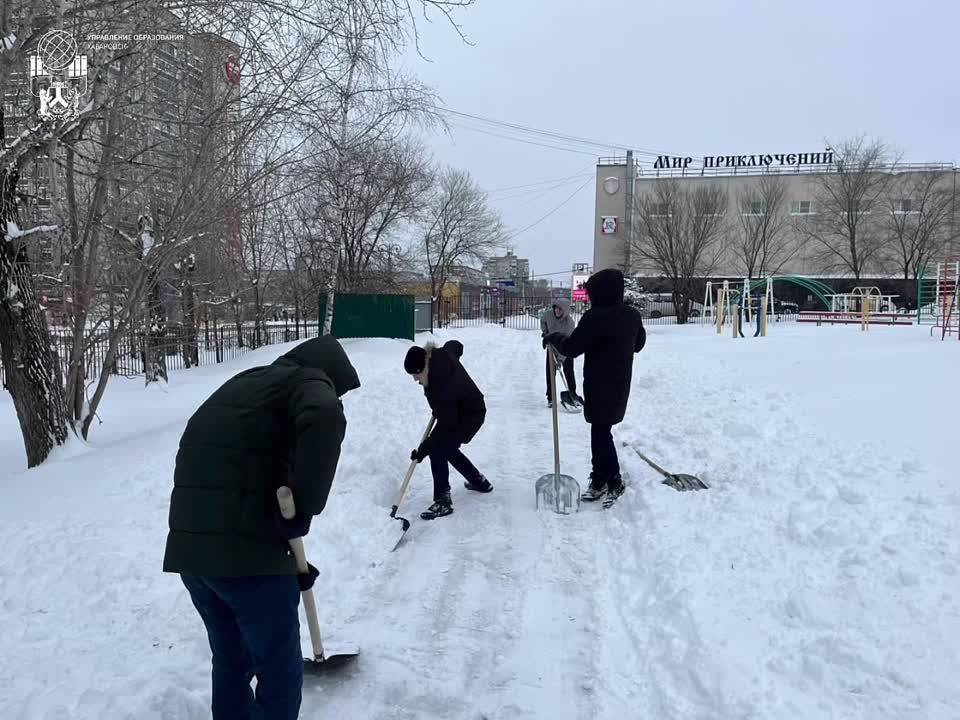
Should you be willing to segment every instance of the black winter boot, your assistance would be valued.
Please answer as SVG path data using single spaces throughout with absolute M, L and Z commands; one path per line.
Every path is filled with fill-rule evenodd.
M 607 494 L 604 500 L 603 504 L 605 508 L 610 508 L 625 491 L 625 487 L 621 475 L 617 474 L 608 481 L 607 488 Z
M 465 488 L 481 493 L 488 493 L 493 490 L 493 486 L 483 475 L 479 475 L 477 479 L 472 481 L 465 481 L 464 484 Z
M 590 478 L 590 483 L 588 489 L 582 493 L 581 500 L 588 502 L 592 502 L 600 499 L 607 493 L 607 479 L 592 472 Z
M 425 520 L 430 520 L 448 515 L 453 513 L 453 509 L 451 497 L 448 492 L 443 495 L 436 498 L 431 506 L 419 516 Z

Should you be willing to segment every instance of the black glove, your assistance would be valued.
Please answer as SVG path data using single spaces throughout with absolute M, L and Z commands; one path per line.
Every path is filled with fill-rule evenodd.
M 274 520 L 275 526 L 279 533 L 285 540 L 289 540 L 307 535 L 310 529 L 312 517 L 297 515 L 292 519 L 288 520 L 283 517 L 278 508 L 275 513 Z
M 410 459 L 415 462 L 419 463 L 428 456 L 429 450 L 424 447 L 424 445 L 422 445 L 411 452 Z
M 308 573 L 298 574 L 297 577 L 298 583 L 301 591 L 306 591 L 313 587 L 314 583 L 320 573 L 317 568 L 308 562 Z
M 546 335 L 542 333 L 541 337 L 542 341 L 542 346 L 545 350 L 546 349 L 547 345 Z
M 548 334 L 545 338 L 545 342 L 549 344 L 558 349 L 560 345 L 566 337 L 562 334 L 557 332 Z

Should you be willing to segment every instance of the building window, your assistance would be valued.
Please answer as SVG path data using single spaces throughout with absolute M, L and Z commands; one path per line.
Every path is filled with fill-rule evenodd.
M 901 198 L 895 202 L 894 214 L 906 214 L 919 213 L 919 209 L 913 202 L 911 199 Z
M 871 207 L 870 203 L 862 203 L 858 201 L 852 201 L 847 207 L 847 211 L 852 214 L 869 214 Z
M 672 214 L 668 203 L 655 203 L 651 205 L 651 217 L 670 217 Z
M 808 200 L 802 200 L 798 201 L 791 201 L 790 206 L 790 215 L 807 215 L 814 214 L 813 206 L 813 202 Z
M 744 204 L 742 208 L 741 214 L 745 216 L 762 216 L 766 214 L 763 202 L 758 200 L 749 201 Z

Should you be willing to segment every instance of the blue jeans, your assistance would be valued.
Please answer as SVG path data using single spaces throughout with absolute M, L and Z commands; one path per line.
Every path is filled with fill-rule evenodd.
M 434 485 L 434 501 L 442 496 L 450 493 L 449 474 L 449 465 L 452 465 L 468 482 L 477 482 L 481 474 L 465 455 L 459 449 L 459 445 L 439 445 L 434 447 L 429 454 Z
M 212 655 L 212 720 L 297 720 L 302 697 L 303 657 L 300 645 L 298 609 L 300 592 L 296 577 L 292 575 L 215 578 L 180 575 L 207 629 Z M 256 695 L 252 690 L 251 681 L 257 677 Z

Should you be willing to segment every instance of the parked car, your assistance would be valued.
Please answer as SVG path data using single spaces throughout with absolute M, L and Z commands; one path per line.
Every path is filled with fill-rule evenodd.
M 672 317 L 676 315 L 676 311 L 671 293 L 648 293 L 643 296 L 644 304 L 641 308 L 641 312 L 644 317 L 648 317 L 652 319 L 657 319 L 663 317 Z M 692 318 L 700 317 L 703 312 L 703 307 L 702 303 L 691 301 L 689 315 Z

